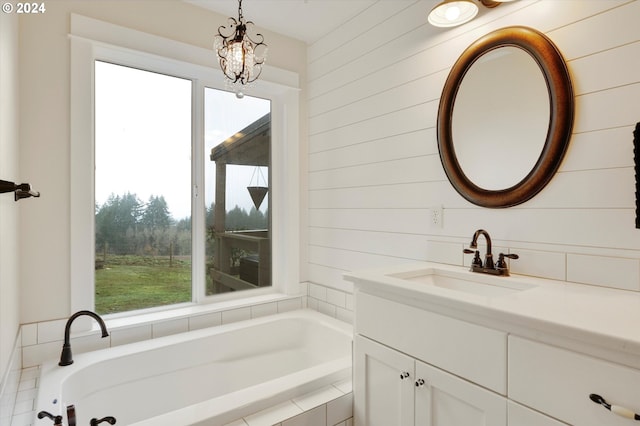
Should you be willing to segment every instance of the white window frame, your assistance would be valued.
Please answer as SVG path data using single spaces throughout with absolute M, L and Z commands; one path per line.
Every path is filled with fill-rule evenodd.
M 104 61 L 188 79 L 193 82 L 192 128 L 193 152 L 202 152 L 204 143 L 204 87 L 224 90 L 225 84 L 213 51 L 78 15 L 72 14 L 70 38 L 71 48 L 70 84 L 71 88 L 70 182 L 70 306 L 72 311 L 95 308 L 95 234 L 94 219 L 95 213 L 94 78 L 95 60 Z M 299 128 L 299 101 L 298 74 L 273 67 L 265 67 L 261 77 L 247 94 L 271 100 L 272 130 L 271 164 L 272 168 L 270 195 L 273 207 L 272 218 L 272 287 L 212 296 L 205 296 L 205 230 L 204 215 L 192 215 L 193 266 L 192 285 L 192 304 L 214 303 L 231 299 L 245 298 L 267 293 L 299 295 L 299 152 L 298 148 Z M 204 211 L 204 197 L 198 190 L 204 186 L 204 163 L 209 160 L 205 152 L 205 159 L 192 166 L 192 211 Z M 181 304 L 158 307 L 162 311 L 185 306 Z M 133 315 L 141 311 L 131 311 L 125 314 Z

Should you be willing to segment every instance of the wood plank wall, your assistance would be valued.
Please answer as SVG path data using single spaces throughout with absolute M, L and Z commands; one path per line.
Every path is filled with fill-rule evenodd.
M 510 265 L 515 273 L 640 291 L 640 230 L 635 230 L 635 187 L 633 164 L 633 130 L 640 117 L 640 1 L 618 0 L 522 0 L 484 11 L 475 21 L 453 29 L 436 29 L 426 24 L 426 15 L 435 2 L 431 0 L 378 1 L 347 24 L 310 46 L 308 56 L 309 117 L 308 198 L 308 281 L 347 292 L 353 289 L 341 276 L 345 271 L 424 260 L 463 265 L 470 261 L 461 254 L 476 229 L 483 228 L 490 232 L 496 253 L 510 251 L 522 256 Z M 540 30 L 555 42 L 567 61 L 576 94 L 576 117 L 570 147 L 559 172 L 543 191 L 527 203 L 508 209 L 484 209 L 471 204 L 458 195 L 446 178 L 438 156 L 435 127 L 440 93 L 452 64 L 468 45 L 487 32 L 510 25 L 526 25 Z M 443 228 L 429 226 L 429 207 L 443 206 Z

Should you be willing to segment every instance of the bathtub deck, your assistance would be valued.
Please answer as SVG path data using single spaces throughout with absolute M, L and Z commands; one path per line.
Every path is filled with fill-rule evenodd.
M 353 426 L 353 411 L 352 382 L 350 378 L 309 393 L 245 417 L 224 426 L 345 426 Z
M 342 381 L 253 414 L 224 426 L 296 426 L 300 425 L 313 426 L 349 426 L 353 425 L 352 416 L 352 381 L 348 379 Z M 9 426 L 34 426 L 35 410 L 39 372 L 39 366 L 22 369 L 12 420 Z

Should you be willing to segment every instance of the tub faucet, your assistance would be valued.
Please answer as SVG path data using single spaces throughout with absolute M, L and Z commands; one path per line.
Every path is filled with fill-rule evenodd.
M 69 318 L 66 324 L 65 329 L 64 342 L 60 360 L 59 365 L 64 367 L 73 363 L 72 353 L 70 343 L 70 329 L 72 324 L 74 320 L 80 316 L 86 315 L 90 316 L 96 320 L 100 326 L 102 331 L 102 338 L 108 337 L 109 335 L 105 324 L 101 317 L 97 314 L 93 312 L 87 310 L 83 310 L 75 313 Z
M 472 261 L 470 270 L 473 272 L 485 273 L 495 275 L 509 276 L 508 266 L 504 258 L 517 259 L 520 257 L 516 254 L 506 254 L 500 253 L 498 262 L 494 263 L 493 259 L 491 238 L 487 231 L 480 229 L 475 232 L 469 245 L 470 249 L 463 249 L 464 253 L 474 254 L 474 258 Z M 484 236 L 487 243 L 487 247 L 484 264 L 480 258 L 479 252 L 477 249 L 477 241 L 479 236 Z

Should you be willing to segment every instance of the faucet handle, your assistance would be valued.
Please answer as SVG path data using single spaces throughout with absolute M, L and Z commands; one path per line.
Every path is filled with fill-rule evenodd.
M 499 256 L 498 260 L 495 265 L 496 270 L 497 269 L 505 269 L 508 267 L 506 263 L 505 258 L 515 259 L 519 259 L 519 256 L 516 254 L 506 254 L 500 253 Z
M 482 261 L 480 257 L 479 250 L 463 249 L 463 252 L 467 254 L 474 254 L 474 257 L 471 264 L 472 267 L 482 267 Z

